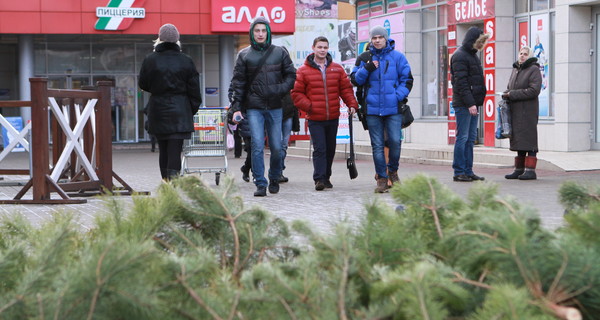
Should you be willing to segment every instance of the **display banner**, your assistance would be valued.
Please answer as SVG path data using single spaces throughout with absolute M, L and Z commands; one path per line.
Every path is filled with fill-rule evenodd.
M 474 21 L 482 20 L 494 17 L 495 15 L 495 0 L 448 0 L 447 4 L 448 6 L 448 25 Z
M 541 14 L 539 15 L 531 16 L 530 31 L 530 36 L 531 42 L 530 46 L 533 50 L 534 56 L 538 58 L 538 62 L 540 66 L 540 70 L 542 77 L 542 86 L 540 95 L 538 96 L 539 104 L 539 116 L 544 117 L 550 116 L 549 103 L 549 88 L 548 86 L 550 77 L 549 72 L 549 59 L 550 55 L 549 52 L 550 48 L 549 35 L 549 19 L 547 14 Z
M 211 24 L 212 32 L 224 32 L 247 33 L 250 27 L 251 22 L 258 16 L 263 16 L 270 22 L 270 26 L 273 33 L 294 33 L 295 29 L 295 0 L 282 0 L 274 2 L 264 1 L 230 0 L 211 0 Z

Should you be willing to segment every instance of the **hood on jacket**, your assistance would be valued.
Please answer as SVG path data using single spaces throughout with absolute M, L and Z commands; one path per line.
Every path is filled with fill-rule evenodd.
M 261 16 L 259 16 L 251 23 L 249 33 L 250 42 L 252 47 L 256 50 L 262 51 L 267 49 L 271 44 L 271 40 L 272 38 L 271 34 L 271 30 L 269 22 L 265 17 Z M 265 42 L 261 44 L 257 43 L 254 38 L 253 33 L 253 31 L 254 27 L 258 24 L 263 24 L 266 26 L 267 34 L 267 38 Z
M 484 33 L 482 29 L 474 26 L 469 28 L 463 40 L 462 45 L 464 49 L 470 52 L 478 51 L 474 48 L 475 41 L 476 42 L 480 36 Z
M 539 65 L 537 62 L 538 60 L 539 59 L 535 57 L 531 57 L 521 64 L 517 63 L 519 62 L 517 60 L 514 64 L 513 62 L 513 68 L 521 69 L 525 69 L 534 64 Z
M 387 39 L 387 43 L 386 46 L 380 49 L 376 49 L 371 42 L 369 45 L 368 51 L 375 55 L 378 55 L 390 52 L 394 50 L 395 48 L 395 40 L 391 39 Z
M 308 55 L 305 61 L 305 64 L 311 67 L 318 69 L 320 69 L 318 65 L 314 60 L 315 56 L 315 53 L 312 53 Z M 326 66 L 329 66 L 332 62 L 333 59 L 332 58 L 331 54 L 328 52 L 326 56 Z

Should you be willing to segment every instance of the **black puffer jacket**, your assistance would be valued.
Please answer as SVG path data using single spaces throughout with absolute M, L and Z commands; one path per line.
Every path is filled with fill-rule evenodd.
M 476 54 L 477 50 L 472 46 L 478 38 L 484 31 L 479 28 L 473 27 L 468 30 L 461 47 L 452 55 L 451 62 L 451 80 L 453 88 L 453 99 L 452 103 L 453 107 L 461 107 L 482 106 L 486 95 L 486 89 L 483 71 L 480 60 Z
M 180 51 L 180 47 L 174 43 L 164 42 L 156 45 L 154 52 L 146 56 L 142 64 L 139 77 L 139 86 L 142 90 L 152 93 L 145 110 L 148 116 L 148 132 L 152 134 L 165 135 L 176 133 L 185 133 L 194 131 L 193 115 L 197 112 L 202 102 L 199 83 L 199 75 L 192 59 Z
M 250 38 L 251 46 L 243 49 L 239 52 L 234 69 L 233 76 L 231 83 L 233 93 L 232 98 L 232 107 L 234 111 L 253 109 L 276 109 L 282 107 L 282 97 L 292 89 L 296 78 L 296 70 L 288 53 L 285 49 L 271 44 L 271 32 L 268 21 L 262 17 L 258 17 L 250 26 Z M 262 44 L 258 44 L 254 40 L 252 31 L 255 25 L 260 23 L 266 25 L 268 34 L 267 41 Z M 254 80 L 251 84 L 247 83 L 257 67 L 259 62 L 270 46 L 273 46 L 272 51 Z

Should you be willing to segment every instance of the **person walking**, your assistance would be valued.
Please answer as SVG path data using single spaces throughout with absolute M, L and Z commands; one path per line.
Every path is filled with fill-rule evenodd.
M 315 183 L 315 190 L 320 191 L 333 186 L 330 180 L 332 173 L 332 165 L 335 154 L 337 133 L 340 114 L 340 96 L 348 107 L 350 116 L 354 113 L 358 106 L 352 86 L 343 67 L 332 61 L 332 56 L 328 52 L 330 43 L 326 37 L 320 36 L 314 39 L 312 47 L 313 52 L 306 59 L 304 65 L 298 69 L 292 96 L 294 103 L 300 110 L 305 111 L 313 147 L 313 179 Z
M 467 32 L 461 45 L 451 57 L 451 81 L 453 88 L 453 95 L 452 106 L 455 110 L 456 122 L 456 137 L 454 149 L 453 170 L 454 170 L 453 181 L 464 182 L 470 182 L 476 180 L 485 180 L 473 172 L 473 149 L 477 134 L 478 117 L 479 113 L 478 108 L 483 105 L 486 93 L 486 89 L 481 62 L 476 53 L 483 49 L 489 37 L 483 30 L 477 27 L 470 27 Z
M 255 19 L 250 26 L 250 45 L 239 52 L 236 60 L 231 83 L 233 93 L 232 97 L 233 119 L 241 115 L 243 109 L 248 119 L 251 133 L 252 171 L 254 182 L 257 188 L 253 195 L 259 197 L 266 196 L 268 187 L 270 194 L 279 193 L 279 180 L 282 171 L 281 154 L 282 130 L 282 97 L 292 89 L 296 76 L 296 72 L 291 59 L 286 50 L 271 43 L 271 31 L 269 22 L 262 16 Z M 265 130 L 268 137 L 270 152 L 270 167 L 268 173 L 268 182 L 264 175 L 265 167 L 264 162 Z
M 285 164 L 285 160 L 287 155 L 287 151 L 292 131 L 299 132 L 299 118 L 298 109 L 294 105 L 291 96 L 291 92 L 283 96 L 282 102 L 282 113 L 283 111 L 282 120 L 282 147 L 281 152 L 282 172 L 278 182 L 285 183 L 289 181 L 288 177 L 284 176 L 283 172 L 286 168 Z
M 371 144 L 377 184 L 375 193 L 383 193 L 388 191 L 388 176 L 392 183 L 399 183 L 398 171 L 401 148 L 401 139 L 402 117 L 398 107 L 406 103 L 413 84 L 413 79 L 411 75 L 411 68 L 405 56 L 395 49 L 395 41 L 389 38 L 387 30 L 381 26 L 376 26 L 370 30 L 371 41 L 368 52 L 360 55 L 352 72 L 351 77 L 354 84 L 368 89 L 364 96 L 366 107 L 366 117 Z M 389 154 L 387 159 L 384 152 L 386 144 L 389 148 Z
M 190 139 L 194 128 L 193 116 L 198 110 L 202 102 L 199 81 L 199 74 L 192 59 L 181 51 L 181 46 L 179 41 L 180 35 L 176 27 L 172 24 L 165 24 L 159 28 L 158 38 L 154 44 L 154 51 L 144 58 L 139 75 L 139 88 L 152 94 L 151 95 L 146 107 L 148 119 L 148 132 L 156 137 L 159 149 L 159 166 L 162 178 L 167 180 L 178 177 L 181 170 L 181 155 L 184 139 Z
M 537 177 L 535 170 L 537 162 L 538 143 L 537 128 L 539 113 L 539 102 L 538 97 L 541 91 L 543 81 L 537 58 L 533 56 L 532 51 L 530 47 L 524 46 L 519 51 L 518 59 L 513 65 L 513 70 L 508 83 L 507 90 L 503 92 L 502 99 L 509 101 L 511 118 L 512 132 L 510 139 L 510 150 L 518 152 L 515 158 L 515 168 L 514 172 L 505 176 L 506 179 L 535 180 Z

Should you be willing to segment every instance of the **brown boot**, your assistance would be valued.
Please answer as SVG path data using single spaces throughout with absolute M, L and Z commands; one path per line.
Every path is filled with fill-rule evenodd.
M 537 179 L 536 173 L 535 170 L 537 162 L 537 158 L 534 156 L 527 156 L 525 159 L 525 166 L 524 173 L 518 176 L 519 181 L 520 180 L 533 180 Z
M 390 187 L 394 185 L 395 184 L 399 184 L 400 182 L 398 174 L 398 172 L 396 171 L 392 172 L 388 172 L 388 186 Z
M 388 180 L 387 178 L 379 178 L 378 176 L 377 181 L 377 186 L 374 191 L 376 193 L 385 193 L 389 191 L 388 189 L 389 189 L 387 184 Z
M 506 179 L 518 179 L 520 175 L 524 174 L 525 161 L 525 157 L 523 156 L 516 156 L 515 159 L 515 169 L 513 173 L 506 175 L 505 176 Z

